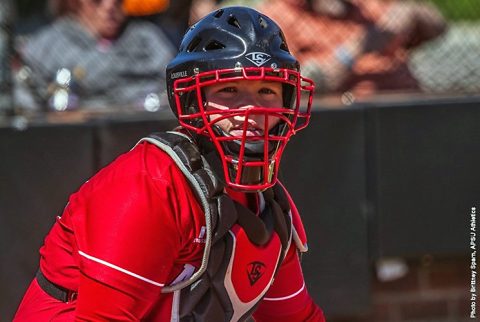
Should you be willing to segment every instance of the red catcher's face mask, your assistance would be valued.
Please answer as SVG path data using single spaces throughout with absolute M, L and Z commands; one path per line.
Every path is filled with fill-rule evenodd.
M 267 189 L 276 183 L 281 156 L 290 137 L 307 126 L 310 118 L 314 85 L 312 81 L 301 76 L 298 72 L 289 69 L 253 68 L 225 69 L 199 73 L 192 77 L 175 80 L 173 88 L 175 103 L 180 125 L 187 129 L 208 137 L 216 148 L 223 166 L 224 176 L 226 184 L 235 189 L 249 191 L 258 191 Z M 213 97 L 220 97 L 220 104 L 206 100 L 211 88 L 215 88 Z M 229 102 L 230 106 L 226 106 L 225 102 Z M 247 87 L 250 80 L 251 88 Z

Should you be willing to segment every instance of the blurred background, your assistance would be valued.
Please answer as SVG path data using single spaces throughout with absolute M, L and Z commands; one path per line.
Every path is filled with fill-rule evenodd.
M 480 3 L 476 0 L 147 0 L 0 0 L 0 286 L 0 321 L 9 321 L 37 268 L 39 246 L 70 194 L 99 169 L 130 148 L 145 134 L 174 128 L 175 120 L 168 106 L 165 85 L 165 66 L 175 54 L 185 30 L 201 17 L 220 6 L 248 4 L 277 21 L 283 29 L 291 51 L 301 62 L 303 74 L 317 83 L 311 125 L 290 143 L 282 163 L 282 176 L 303 215 L 309 239 L 310 252 L 303 257 L 304 271 L 311 294 L 332 322 L 395 321 L 467 321 L 478 306 L 471 298 L 472 266 L 471 234 L 472 209 L 480 205 L 480 58 Z

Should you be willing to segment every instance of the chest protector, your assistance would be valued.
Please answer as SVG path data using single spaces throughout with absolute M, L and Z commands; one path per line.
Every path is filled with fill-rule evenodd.
M 154 144 L 168 154 L 176 163 L 188 180 L 205 213 L 206 225 L 205 246 L 201 267 L 188 279 L 163 288 L 161 292 L 174 292 L 172 321 L 188 322 L 193 321 L 218 322 L 229 321 L 247 321 L 273 282 L 274 277 L 286 254 L 292 238 L 292 221 L 289 202 L 282 187 L 277 185 L 259 194 L 261 207 L 259 216 L 232 199 L 224 191 L 224 187 L 215 175 L 211 166 L 217 166 L 213 153 L 202 155 L 197 146 L 187 136 L 177 132 L 154 133 L 141 140 Z

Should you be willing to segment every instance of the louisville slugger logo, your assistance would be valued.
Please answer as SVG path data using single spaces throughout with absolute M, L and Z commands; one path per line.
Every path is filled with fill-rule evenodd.
M 251 287 L 252 286 L 263 276 L 263 275 L 265 271 L 265 267 L 266 267 L 264 263 L 257 261 L 248 264 L 247 269 L 247 275 L 249 279 Z
M 181 72 L 176 72 L 171 74 L 170 77 L 172 79 L 176 79 L 182 77 L 186 77 L 188 76 L 187 71 L 179 71 Z
M 258 67 L 262 66 L 264 64 L 271 59 L 271 56 L 265 53 L 259 52 L 253 52 L 246 54 L 244 57 L 253 63 Z

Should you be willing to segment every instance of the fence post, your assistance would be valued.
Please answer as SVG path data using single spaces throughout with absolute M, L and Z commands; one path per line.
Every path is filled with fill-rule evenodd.
M 13 52 L 13 33 L 14 5 L 12 0 L 0 0 L 0 115 L 11 115 L 14 113 L 13 92 L 11 66 L 11 60 Z

